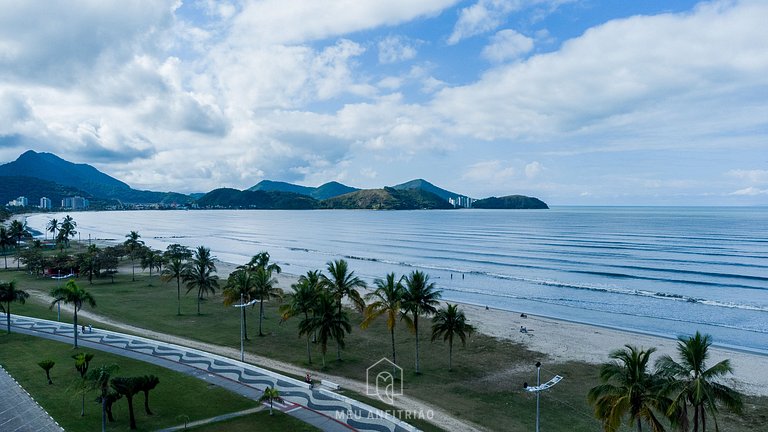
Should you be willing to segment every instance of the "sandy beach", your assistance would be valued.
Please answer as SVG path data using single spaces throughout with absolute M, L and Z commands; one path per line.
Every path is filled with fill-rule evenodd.
M 652 361 L 664 354 L 677 358 L 677 340 L 673 339 L 530 315 L 524 318 L 517 312 L 482 307 L 458 302 L 462 306 L 469 321 L 482 333 L 486 335 L 523 344 L 529 349 L 545 354 L 541 361 L 549 364 L 570 361 L 579 361 L 594 364 L 599 364 L 609 361 L 608 355 L 613 350 L 622 348 L 626 343 L 645 348 L 655 347 L 658 351 L 651 357 Z M 721 361 L 729 358 L 735 373 L 725 381 L 743 393 L 751 395 L 768 396 L 768 356 L 759 355 L 713 347 L 710 351 L 709 366 Z M 279 286 L 287 292 L 299 276 L 286 273 L 282 273 L 278 276 Z M 217 266 L 222 277 L 237 267 L 233 264 L 218 261 Z M 526 333 L 520 332 L 521 325 L 530 330 Z

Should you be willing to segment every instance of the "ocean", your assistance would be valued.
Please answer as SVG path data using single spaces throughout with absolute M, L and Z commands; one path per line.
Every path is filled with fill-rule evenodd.
M 242 264 L 259 251 L 266 250 L 285 272 L 299 275 L 314 269 L 324 269 L 327 262 L 341 258 L 348 260 L 353 271 L 370 283 L 392 271 L 401 276 L 415 270 L 424 270 L 443 292 L 443 299 L 668 337 L 691 334 L 698 330 L 712 335 L 716 345 L 768 355 L 768 208 L 642 207 L 557 207 L 547 210 L 363 211 L 266 211 L 246 210 L 85 212 L 73 213 L 81 240 L 100 239 L 123 241 L 127 233 L 135 229 L 149 246 L 162 250 L 170 243 L 209 247 L 219 260 Z M 62 218 L 64 214 L 36 214 L 28 217 L 30 227 L 41 231 L 51 217 Z

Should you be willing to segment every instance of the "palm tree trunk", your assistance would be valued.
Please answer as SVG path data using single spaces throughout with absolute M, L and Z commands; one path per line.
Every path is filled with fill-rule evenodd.
M 695 404 L 694 409 L 694 423 L 693 432 L 698 432 L 699 430 L 699 406 Z
M 10 302 L 11 301 L 7 302 L 6 312 L 7 324 L 7 331 L 9 335 L 11 333 L 10 324 L 10 316 L 11 312 L 10 307 Z
M 147 415 L 153 415 L 149 407 L 148 398 L 149 392 L 150 391 L 146 390 L 144 392 L 144 403 L 145 411 Z
M 75 305 L 74 312 L 74 317 L 73 321 L 74 329 L 74 348 L 77 349 L 78 347 L 78 327 L 77 329 L 78 323 L 77 312 L 77 308 Z
M 102 405 L 102 432 L 106 432 L 106 398 L 104 393 L 102 390 L 102 395 L 101 399 Z
M 391 334 L 392 352 L 392 362 L 396 364 L 396 359 L 395 342 L 394 329 L 394 325 L 390 330 Z
M 703 405 L 702 404 L 701 411 L 701 418 L 702 432 L 706 432 L 706 415 L 705 410 Z
M 637 430 L 638 432 L 642 432 L 642 424 L 640 419 L 638 417 L 636 424 L 637 422 Z
M 263 331 L 262 333 L 263 315 L 263 299 L 264 298 L 260 297 L 260 303 L 259 301 L 260 306 L 259 317 L 259 336 L 264 336 Z
M 82 399 L 81 416 L 82 418 L 85 414 L 84 415 L 85 400 L 85 390 L 83 389 Z
M 198 292 L 197 305 L 197 315 L 200 315 L 200 305 L 202 298 L 202 288 L 199 288 Z
M 340 342 L 341 341 L 337 340 L 337 361 L 340 362 L 342 361 L 341 356 L 341 347 Z M 342 309 L 341 300 L 342 299 L 339 299 L 338 306 L 339 316 L 341 316 Z
M 6 271 L 8 269 L 7 260 L 7 254 L 4 252 L 6 252 L 4 249 L 3 253 L 4 255 L 5 267 Z
M 180 279 L 181 278 L 177 277 L 177 315 L 179 316 L 181 315 L 180 306 Z
M 449 335 L 449 372 L 452 371 L 452 348 L 453 340 L 452 335 L 453 334 Z
M 135 263 L 133 257 L 132 259 L 132 281 L 136 282 L 135 281 Z
M 309 364 L 312 364 L 311 352 L 310 347 L 310 336 L 311 335 L 307 334 L 307 350 L 308 360 Z M 308 314 L 309 313 L 305 312 L 305 320 L 308 320 Z
M 416 345 L 415 368 L 415 372 L 416 374 L 420 374 L 419 363 L 419 342 L 418 319 L 418 312 L 414 312 L 414 326 L 416 338 Z
M 129 396 L 128 394 L 125 394 L 128 403 L 129 411 L 129 419 L 130 427 L 131 431 L 136 429 L 136 425 L 133 406 L 133 395 Z
M 243 320 L 243 322 L 244 340 L 248 340 L 247 325 L 247 314 L 245 308 L 241 306 L 242 310 L 241 312 Z

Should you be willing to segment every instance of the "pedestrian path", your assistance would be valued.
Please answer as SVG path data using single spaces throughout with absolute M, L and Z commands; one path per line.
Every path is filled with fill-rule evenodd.
M 0 431 L 7 432 L 63 432 L 63 430 L 33 398 L 0 366 L 0 412 Z
M 352 430 L 386 432 L 415 432 L 416 428 L 376 408 L 324 389 L 311 388 L 307 383 L 240 361 L 195 349 L 121 333 L 97 329 L 91 332 L 78 335 L 78 340 L 82 345 L 153 363 L 196 376 L 256 400 L 267 387 L 276 387 L 285 401 L 279 409 L 325 431 L 339 432 Z M 60 340 L 72 341 L 73 336 L 73 324 L 13 315 L 11 321 L 13 326 L 23 333 Z

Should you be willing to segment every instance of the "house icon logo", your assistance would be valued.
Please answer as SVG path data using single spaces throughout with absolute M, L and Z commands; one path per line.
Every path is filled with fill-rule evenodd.
M 387 358 L 384 357 L 366 369 L 366 394 L 370 396 L 376 396 L 383 402 L 394 406 L 394 396 L 403 395 L 403 369 Z

